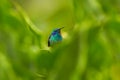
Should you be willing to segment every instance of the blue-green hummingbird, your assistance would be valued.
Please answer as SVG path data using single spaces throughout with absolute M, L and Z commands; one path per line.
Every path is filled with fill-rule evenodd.
M 63 27 L 59 28 L 56 28 L 58 29 L 53 30 L 49 37 L 48 42 L 48 47 L 55 45 L 57 43 L 61 42 L 62 40 L 61 29 L 65 28 Z

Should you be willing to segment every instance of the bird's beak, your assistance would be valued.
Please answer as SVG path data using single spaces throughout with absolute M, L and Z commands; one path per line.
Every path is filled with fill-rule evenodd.
M 65 27 L 61 27 L 60 30 L 64 28 Z

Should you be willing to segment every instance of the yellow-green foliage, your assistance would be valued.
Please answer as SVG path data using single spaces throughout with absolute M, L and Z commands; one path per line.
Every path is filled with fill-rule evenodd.
M 120 0 L 0 0 L 0 80 L 120 80 Z M 63 42 L 51 48 L 47 46 L 48 38 L 53 29 L 63 27 L 65 28 L 62 30 Z

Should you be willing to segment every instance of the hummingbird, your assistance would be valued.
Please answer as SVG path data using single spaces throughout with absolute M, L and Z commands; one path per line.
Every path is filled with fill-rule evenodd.
M 63 27 L 59 28 L 58 28 L 54 30 L 53 30 L 49 37 L 48 42 L 48 47 L 53 46 L 53 45 L 62 41 L 61 29 L 65 28 Z

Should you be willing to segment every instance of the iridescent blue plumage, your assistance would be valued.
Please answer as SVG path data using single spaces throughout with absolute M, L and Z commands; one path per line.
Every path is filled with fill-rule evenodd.
M 48 46 L 51 46 L 57 43 L 62 41 L 62 38 L 60 30 L 64 27 L 60 28 L 53 30 L 53 31 L 49 37 L 48 42 Z

